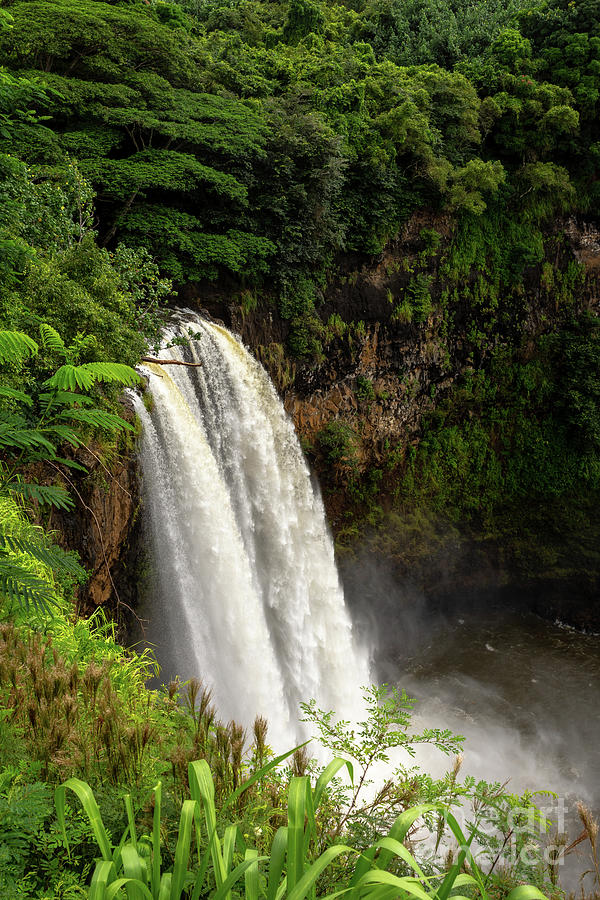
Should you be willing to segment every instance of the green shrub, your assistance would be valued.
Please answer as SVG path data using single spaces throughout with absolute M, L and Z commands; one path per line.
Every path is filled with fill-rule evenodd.
M 358 465 L 359 453 L 359 444 L 358 437 L 349 424 L 335 419 L 317 433 L 317 442 L 320 449 L 329 463 L 346 467 L 354 468 Z

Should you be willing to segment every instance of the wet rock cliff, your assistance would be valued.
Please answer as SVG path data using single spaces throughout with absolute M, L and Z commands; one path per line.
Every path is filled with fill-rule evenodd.
M 507 297 L 484 297 L 477 271 L 471 271 L 457 288 L 443 264 L 452 233 L 451 221 L 422 214 L 409 222 L 395 241 L 377 258 L 345 256 L 338 259 L 338 275 L 319 291 L 312 309 L 297 320 L 282 317 L 274 297 L 224 286 L 188 285 L 179 292 L 178 304 L 195 307 L 233 328 L 267 368 L 293 418 L 308 456 L 320 479 L 329 519 L 341 549 L 349 552 L 344 563 L 349 584 L 357 582 L 351 564 L 357 547 L 392 566 L 397 579 L 408 578 L 438 606 L 453 604 L 458 595 L 472 602 L 488 602 L 491 595 L 503 602 L 521 602 L 549 617 L 558 617 L 584 628 L 600 627 L 600 567 L 582 573 L 550 571 L 545 579 L 518 567 L 504 545 L 456 522 L 432 518 L 396 506 L 390 459 L 402 457 L 420 441 L 423 422 L 452 392 L 465 373 L 485 365 L 487 355 L 498 341 L 526 344 L 567 316 L 599 313 L 600 230 L 591 223 L 574 220 L 558 224 L 544 261 L 528 268 L 520 289 Z M 67 545 L 77 548 L 92 577 L 80 593 L 83 607 L 135 603 L 139 484 L 133 452 L 117 457 L 108 472 L 95 458 L 86 461 L 90 473 L 78 486 L 82 500 L 75 513 L 55 521 Z M 289 351 L 295 328 L 311 351 L 300 355 Z M 574 272 L 568 303 L 564 286 L 568 272 Z M 483 340 L 472 338 L 478 328 Z M 489 311 L 495 303 L 491 327 Z

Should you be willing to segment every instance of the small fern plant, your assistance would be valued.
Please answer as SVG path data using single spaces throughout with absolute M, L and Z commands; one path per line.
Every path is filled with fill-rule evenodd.
M 45 463 L 55 467 L 63 466 L 86 471 L 80 463 L 61 454 L 61 448 L 69 445 L 75 449 L 85 445 L 82 431 L 91 428 L 113 433 L 133 428 L 130 424 L 117 415 L 99 407 L 89 393 L 98 383 L 110 383 L 130 387 L 141 380 L 134 369 L 123 364 L 103 362 L 78 363 L 78 357 L 85 346 L 85 338 L 68 348 L 57 331 L 47 324 L 40 325 L 40 343 L 20 331 L 0 331 L 0 369 L 20 369 L 38 355 L 41 346 L 45 352 L 60 358 L 61 364 L 51 376 L 40 383 L 35 382 L 29 393 L 0 382 L 0 498 L 10 498 L 20 506 L 29 501 L 65 510 L 73 507 L 73 500 L 64 486 L 41 484 L 24 478 L 24 470 L 36 463 Z M 52 571 L 78 579 L 83 578 L 85 573 L 74 557 L 53 544 L 41 527 L 29 532 L 26 539 L 13 528 L 11 516 L 0 520 L 0 594 L 29 611 L 30 606 L 37 611 L 48 612 L 56 594 L 52 579 L 43 577 L 28 564 L 33 559 Z

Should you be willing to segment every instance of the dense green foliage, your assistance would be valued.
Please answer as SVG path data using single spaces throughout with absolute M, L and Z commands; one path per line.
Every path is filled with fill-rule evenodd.
M 520 208 L 525 194 L 534 217 L 546 216 L 566 202 L 590 202 L 596 168 L 596 103 L 599 82 L 597 4 L 555 0 L 535 12 L 525 0 L 494 0 L 481 7 L 468 2 L 361 2 L 351 5 L 298 0 L 288 5 L 264 2 L 101 3 L 96 0 L 12 0 L 5 6 L 13 21 L 0 40 L 0 53 L 10 78 L 22 81 L 47 119 L 34 123 L 24 114 L 4 138 L 5 146 L 58 177 L 74 158 L 96 191 L 104 241 L 117 237 L 156 253 L 165 272 L 179 280 L 214 278 L 227 272 L 245 280 L 275 280 L 284 296 L 295 295 L 295 276 L 325 274 L 339 249 L 378 253 L 412 211 L 422 205 L 480 214 L 505 182 L 502 204 Z M 306 292 L 291 301 L 291 316 L 311 311 Z M 557 52 L 569 67 L 554 66 Z
M 145 689 L 153 661 L 124 652 L 104 618 L 75 621 L 71 598 L 82 568 L 41 525 L 44 505 L 69 506 L 64 479 L 78 445 L 129 429 L 117 415 L 111 385 L 131 382 L 130 369 L 157 335 L 172 282 L 211 284 L 239 299 L 242 314 L 276 303 L 288 341 L 262 349 L 286 388 L 294 382 L 296 367 L 321 365 L 337 343 L 354 359 L 375 313 L 352 322 L 320 310 L 341 258 L 372 262 L 419 216 L 441 226 L 421 228 L 416 258 L 395 259 L 385 323 L 391 333 L 436 338 L 443 374 L 457 366 L 455 385 L 429 411 L 414 444 L 383 448 L 376 465 L 364 466 L 362 427 L 374 402 L 386 402 L 366 376 L 356 379 L 356 420 L 328 422 L 312 448 L 372 523 L 382 520 L 381 491 L 387 492 L 396 522 L 436 516 L 505 541 L 527 570 L 600 572 L 600 439 L 599 334 L 596 320 L 582 316 L 587 277 L 561 237 L 561 217 L 595 216 L 600 198 L 600 0 L 177 0 L 6 0 L 0 12 L 0 622 L 0 892 L 7 897 L 78 898 L 95 869 L 97 884 L 123 870 L 141 883 L 128 885 L 128 896 L 160 895 L 161 875 L 176 893 L 186 881 L 190 838 L 202 798 L 211 823 L 199 837 L 193 864 L 199 895 L 229 896 L 228 871 L 244 876 L 247 897 L 278 900 L 286 822 L 288 893 L 299 899 L 302 868 L 333 863 L 316 884 L 320 896 L 338 890 L 350 872 L 341 845 L 365 852 L 417 804 L 473 805 L 496 826 L 490 841 L 478 832 L 488 868 L 503 862 L 487 881 L 473 865 L 481 895 L 502 896 L 526 878 L 549 890 L 555 873 L 537 858 L 529 868 L 504 858 L 509 816 L 520 801 L 497 787 L 458 781 L 457 765 L 439 782 L 403 765 L 373 803 L 358 804 L 356 792 L 329 774 L 310 790 L 306 757 L 297 752 L 291 768 L 258 774 L 270 757 L 264 721 L 258 719 L 249 751 L 239 726 L 222 724 L 198 684 L 156 692 Z M 304 711 L 332 752 L 367 765 L 394 747 L 411 749 L 410 705 L 404 697 L 375 694 L 359 739 L 309 703 Z M 85 779 L 99 797 L 105 831 L 92 832 L 86 816 L 70 812 L 66 828 L 71 857 L 64 863 L 66 840 L 55 820 L 50 788 L 65 778 Z M 391 890 L 447 899 L 453 881 L 441 881 L 439 858 L 422 852 L 420 884 L 390 882 Z M 381 853 L 396 878 L 416 869 L 399 830 Z M 212 767 L 216 800 L 210 806 L 187 767 L 197 759 Z M 440 842 L 444 824 L 435 805 L 426 808 L 425 827 Z M 454 753 L 454 737 L 435 733 L 421 738 Z M 254 847 L 274 865 L 267 881 L 260 875 Z M 398 372 L 398 390 L 406 396 L 420 387 Z M 95 866 L 97 834 L 105 836 L 104 865 Z M 372 853 L 361 876 L 383 871 Z M 219 862 L 212 826 L 226 848 Z M 153 852 L 159 870 L 143 868 Z M 540 322 L 531 327 L 533 297 Z

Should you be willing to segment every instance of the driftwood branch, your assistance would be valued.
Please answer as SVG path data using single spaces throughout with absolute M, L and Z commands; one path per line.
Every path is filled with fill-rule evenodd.
M 157 364 L 162 365 L 180 365 L 190 367 L 198 367 L 202 366 L 202 363 L 191 363 L 179 360 L 173 359 L 163 359 L 145 356 L 140 358 L 142 362 L 148 362 Z

